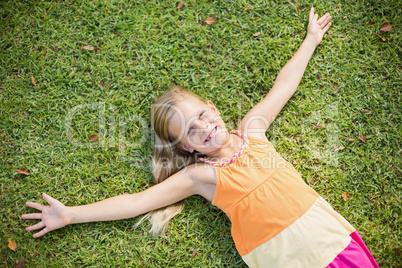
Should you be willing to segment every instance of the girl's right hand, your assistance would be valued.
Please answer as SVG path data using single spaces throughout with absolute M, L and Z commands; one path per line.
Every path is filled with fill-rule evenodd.
M 27 227 L 25 231 L 32 231 L 42 229 L 42 230 L 34 234 L 33 237 L 37 238 L 53 230 L 61 228 L 67 225 L 71 222 L 67 214 L 67 207 L 57 200 L 48 195 L 43 192 L 43 197 L 50 206 L 48 206 L 33 202 L 27 202 L 26 206 L 34 208 L 41 211 L 41 213 L 35 213 L 25 214 L 20 217 L 23 219 L 40 219 L 41 221 L 34 225 Z

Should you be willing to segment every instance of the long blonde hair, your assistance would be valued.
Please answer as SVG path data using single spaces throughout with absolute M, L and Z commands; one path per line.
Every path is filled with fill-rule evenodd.
M 152 107 L 151 112 L 151 119 L 152 125 L 155 135 L 154 151 L 152 163 L 152 170 L 156 183 L 160 183 L 185 167 L 197 161 L 197 155 L 180 149 L 176 146 L 177 138 L 172 135 L 168 129 L 170 119 L 177 110 L 178 103 L 190 97 L 205 102 L 197 95 L 180 86 L 174 86 L 158 98 Z M 151 226 L 150 234 L 154 235 L 158 235 L 166 231 L 169 220 L 182 211 L 183 207 L 183 201 L 175 204 L 150 212 L 143 217 L 137 224 L 137 226 L 147 219 L 151 222 Z

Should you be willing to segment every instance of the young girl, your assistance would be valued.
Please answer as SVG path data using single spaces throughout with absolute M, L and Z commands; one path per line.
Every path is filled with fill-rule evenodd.
M 150 211 L 155 211 L 145 217 L 152 220 L 152 233 L 158 233 L 163 230 L 170 218 L 180 212 L 181 206 L 175 203 L 189 196 L 197 194 L 203 196 L 224 211 L 232 222 L 232 235 L 237 249 L 245 262 L 252 267 L 379 267 L 355 229 L 310 187 L 306 185 L 292 165 L 279 156 L 265 135 L 266 130 L 295 91 L 301 79 L 307 64 L 315 49 L 331 25 L 329 13 L 319 19 L 311 8 L 306 38 L 294 56 L 282 69 L 276 79 L 273 87 L 264 99 L 247 113 L 236 130 L 228 132 L 218 110 L 211 101 L 205 102 L 194 94 L 180 87 L 175 87 L 161 96 L 153 106 L 152 113 L 152 122 L 156 137 L 153 170 L 157 185 L 139 193 L 118 196 L 84 206 L 68 207 L 44 193 L 43 197 L 51 206 L 47 206 L 28 201 L 26 205 L 42 212 L 22 215 L 22 219 L 40 219 L 40 222 L 27 228 L 27 232 L 42 229 L 33 235 L 36 238 L 65 225 L 86 222 L 115 220 L 135 217 Z

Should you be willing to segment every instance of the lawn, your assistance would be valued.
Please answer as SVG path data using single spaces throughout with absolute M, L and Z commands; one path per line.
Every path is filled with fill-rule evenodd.
M 23 257 L 26 267 L 245 267 L 232 242 L 229 221 L 224 213 L 199 196 L 186 198 L 184 211 L 172 220 L 166 234 L 156 238 L 149 235 L 147 223 L 134 227 L 139 218 L 110 222 L 91 223 L 69 226 L 36 239 L 24 229 L 36 221 L 22 221 L 20 215 L 35 211 L 24 206 L 26 201 L 43 201 L 40 193 L 45 192 L 70 206 L 90 203 L 120 194 L 139 192 L 154 184 L 150 168 L 152 147 L 149 112 L 155 97 L 174 84 L 179 84 L 214 102 L 221 112 L 229 128 L 233 128 L 241 117 L 269 91 L 280 69 L 295 52 L 305 36 L 311 1 L 188 1 L 178 10 L 179 1 L 79 1 L 61 2 L 8 0 L 0 2 L 0 267 L 12 267 Z M 318 14 L 330 12 L 333 18 L 333 25 L 313 55 L 299 88 L 266 133 L 278 152 L 296 167 L 304 179 L 358 230 L 381 267 L 401 267 L 402 250 L 401 167 L 401 1 L 352 1 L 331 0 L 314 2 Z M 392 25 L 390 32 L 379 31 L 385 21 Z M 216 22 L 210 25 L 204 21 L 211 16 Z M 16 248 L 10 249 L 8 241 L 15 241 Z

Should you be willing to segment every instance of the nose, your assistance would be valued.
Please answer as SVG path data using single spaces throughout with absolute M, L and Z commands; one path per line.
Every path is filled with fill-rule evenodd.
M 202 132 L 204 132 L 206 129 L 207 131 L 208 123 L 206 119 L 197 119 L 196 121 L 196 125 L 197 129 L 198 129 Z

